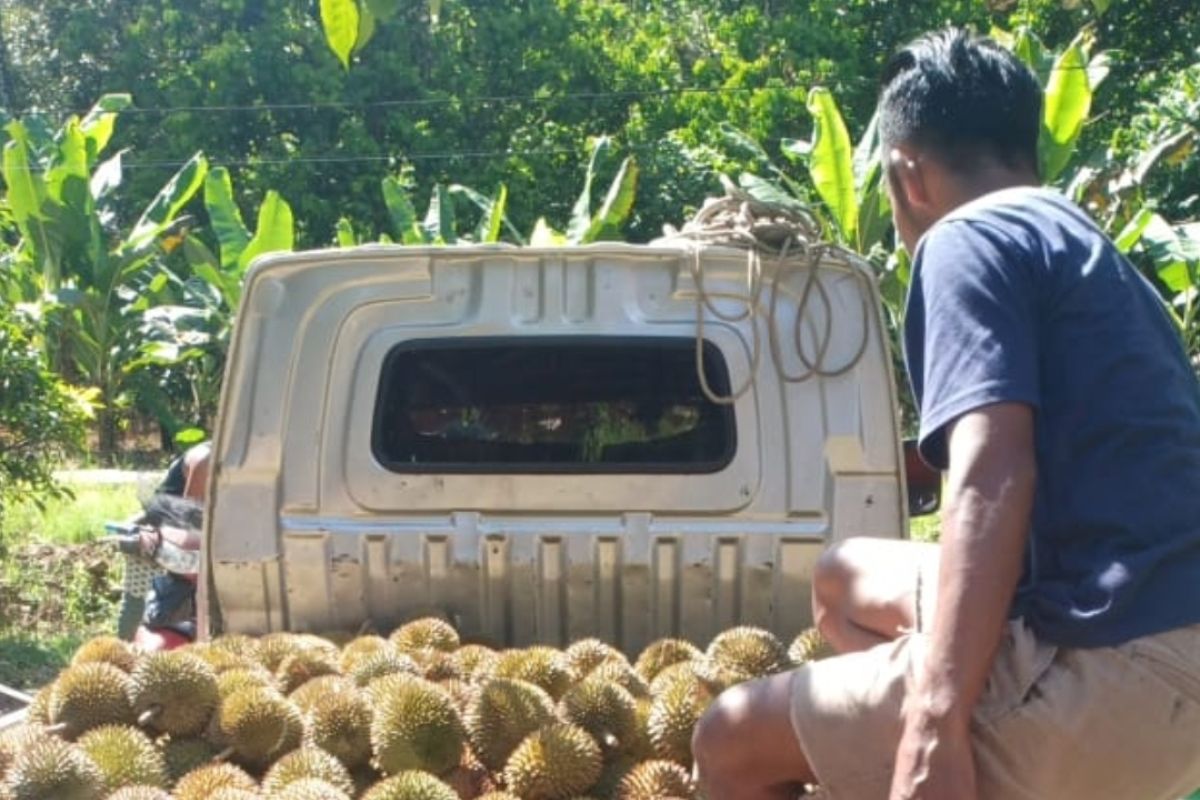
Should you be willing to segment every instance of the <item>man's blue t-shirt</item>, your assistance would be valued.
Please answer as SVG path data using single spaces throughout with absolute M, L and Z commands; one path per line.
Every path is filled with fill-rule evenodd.
M 1083 647 L 1107 646 L 1200 621 L 1200 390 L 1176 332 L 1156 292 L 1080 209 L 1053 191 L 1024 187 L 992 193 L 956 210 L 927 231 L 916 251 L 904 335 L 910 375 L 920 411 L 920 446 L 923 457 L 937 468 L 946 469 L 945 427 L 967 411 L 998 402 L 1022 402 L 1035 408 L 1037 481 L 1025 570 L 1011 610 L 1050 643 Z

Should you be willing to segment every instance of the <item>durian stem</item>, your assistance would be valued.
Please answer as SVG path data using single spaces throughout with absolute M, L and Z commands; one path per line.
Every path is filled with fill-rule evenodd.
M 68 727 L 67 723 L 63 722 L 44 728 L 45 732 L 52 735 L 59 735 L 66 731 Z
M 137 722 L 139 727 L 146 727 L 154 721 L 162 711 L 162 705 L 155 705 L 145 711 L 138 717 Z
M 228 747 L 213 757 L 212 762 L 223 762 L 229 759 L 237 751 L 232 747 Z

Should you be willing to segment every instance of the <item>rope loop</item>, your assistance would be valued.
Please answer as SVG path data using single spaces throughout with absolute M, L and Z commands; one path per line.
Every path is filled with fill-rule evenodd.
M 713 404 L 732 405 L 752 388 L 761 362 L 762 343 L 758 321 L 768 281 L 764 279 L 763 257 L 775 259 L 775 267 L 770 276 L 766 326 L 769 352 L 778 375 L 785 383 L 798 383 L 814 377 L 833 378 L 849 372 L 862 360 L 870 340 L 870 278 L 852 263 L 853 256 L 845 247 L 821 241 L 821 228 L 815 216 L 803 205 L 765 201 L 754 197 L 722 176 L 726 196 L 709 200 L 680 231 L 669 230 L 662 241 L 686 243 L 690 252 L 689 270 L 696 289 L 696 369 L 702 391 Z M 723 397 L 714 391 L 708 381 L 703 360 L 704 328 L 707 315 L 727 324 L 750 323 L 752 346 L 750 369 L 746 381 Z M 817 275 L 823 262 L 845 267 L 859 285 L 862 310 L 861 338 L 852 356 L 842 364 L 831 366 L 826 362 L 833 337 L 833 304 L 828 291 Z M 710 291 L 706 287 L 701 255 L 706 246 L 725 246 L 747 251 L 745 293 Z M 805 271 L 792 332 L 792 347 L 803 368 L 793 374 L 787 371 L 777 323 L 778 299 L 788 278 L 798 269 Z M 823 310 L 821 330 L 815 332 L 815 344 L 805 343 L 804 322 L 810 317 L 811 303 L 818 303 Z M 730 313 L 717 306 L 718 300 L 743 303 L 741 311 Z

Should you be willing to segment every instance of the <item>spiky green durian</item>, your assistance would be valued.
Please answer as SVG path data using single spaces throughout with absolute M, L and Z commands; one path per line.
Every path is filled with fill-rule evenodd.
M 786 647 L 775 635 L 765 630 L 749 626 L 741 626 L 723 632 L 713 639 L 706 652 L 706 659 L 721 669 L 730 673 L 740 682 L 774 674 L 789 668 L 790 662 Z
M 703 656 L 702 652 L 691 643 L 681 639 L 668 638 L 659 640 L 646 647 L 639 656 L 634 666 L 635 670 L 640 674 L 645 681 L 650 682 L 664 669 L 678 663 L 696 660 Z
M 462 674 L 452 653 L 428 648 L 410 651 L 408 653 L 416 663 L 421 671 L 421 676 L 433 682 L 456 678 L 460 678 Z
M 477 687 L 463 680 L 453 678 L 437 681 L 437 685 L 445 691 L 451 698 L 461 715 L 465 713 L 472 699 L 477 692 Z
M 91 759 L 77 747 L 50 736 L 46 736 L 17 755 L 6 776 L 5 784 L 14 800 L 99 800 L 104 777 Z
M 55 683 L 50 683 L 34 693 L 31 702 L 27 708 L 25 720 L 28 725 L 50 726 L 50 703 Z
M 464 718 L 473 749 L 482 763 L 490 769 L 497 771 L 503 768 L 512 752 L 528 736 L 553 719 L 555 710 L 552 698 L 540 687 L 530 683 L 512 679 L 494 678 L 482 686 L 469 705 Z
M 224 787 L 216 790 L 214 794 L 210 796 L 209 800 L 262 800 L 262 795 L 258 792 L 235 787 Z
M 695 786 L 688 771 L 675 762 L 663 760 L 651 760 L 639 764 L 632 768 L 619 783 L 616 794 L 616 800 L 657 800 L 668 797 L 687 798 L 694 796 Z
M 459 800 L 458 795 L 446 784 L 427 772 L 414 770 L 399 773 L 376 784 L 363 796 L 361 800 Z
M 220 751 L 208 739 L 192 737 L 184 738 L 167 737 L 159 742 L 159 748 L 164 760 L 169 784 L 173 784 L 186 774 L 213 761 Z
M 77 650 L 72 659 L 71 664 L 75 665 L 98 662 L 108 663 L 127 673 L 131 672 L 136 665 L 137 655 L 128 643 L 113 636 L 99 636 L 88 641 Z
M 365 765 L 371 757 L 371 732 L 372 710 L 363 694 L 352 686 L 344 690 L 340 689 L 327 692 L 312 698 L 306 709 L 309 723 L 308 730 L 311 742 L 337 757 L 350 769 Z
M 290 753 L 277 760 L 262 779 L 262 791 L 269 795 L 277 793 L 293 782 L 307 778 L 318 779 L 333 785 L 346 794 L 354 792 L 354 784 L 349 772 L 343 764 L 334 756 L 315 746 L 305 746 Z
M 150 654 L 142 658 L 132 674 L 134 711 L 140 723 L 155 732 L 181 737 L 195 736 L 205 728 L 219 700 L 216 675 L 210 666 L 200 659 L 186 652 L 170 651 Z
M 332 693 L 345 692 L 359 692 L 358 687 L 347 677 L 340 675 L 324 675 L 308 681 L 293 692 L 289 694 L 289 699 L 306 713 L 316 700 Z
M 350 677 L 359 687 L 366 687 L 378 678 L 393 674 L 405 674 L 419 677 L 421 669 L 411 657 L 401 654 L 393 649 L 387 649 L 363 657 L 350 671 Z
M 620 651 L 608 644 L 596 638 L 587 638 L 576 642 L 569 646 L 563 653 L 575 680 L 581 680 L 602 664 L 612 661 L 622 664 L 628 665 L 628 661 Z
M 451 652 L 459 648 L 461 642 L 457 632 L 449 622 L 436 617 L 427 617 L 404 624 L 390 635 L 390 641 L 400 652 L 405 653 L 426 649 L 430 649 Z
M 809 662 L 819 660 L 836 655 L 836 651 L 816 627 L 810 627 L 796 636 L 788 650 L 788 655 L 793 665 L 799 666 Z
M 275 632 L 262 636 L 259 640 L 257 659 L 268 671 L 274 674 L 285 658 L 303 650 L 307 646 L 306 641 L 297 634 L 282 632 Z
M 588 678 L 615 683 L 623 687 L 636 698 L 649 697 L 649 684 L 627 663 L 611 660 L 599 665 L 588 674 Z
M 649 685 L 649 697 L 656 697 L 662 693 L 666 687 L 680 679 L 693 680 L 702 680 L 699 669 L 702 661 L 689 661 L 676 663 L 662 670 Z
M 123 788 L 108 796 L 105 800 L 172 800 L 171 795 L 162 789 L 150 786 L 131 786 Z
M 105 792 L 112 792 L 126 786 L 144 785 L 166 788 L 168 779 L 164 758 L 149 737 L 134 727 L 114 725 L 96 728 L 84 734 L 78 741 L 78 745 L 91 759 L 103 774 Z
M 391 649 L 392 645 L 388 640 L 380 636 L 372 634 L 358 637 L 347 643 L 341 650 L 339 657 L 339 664 L 343 673 L 350 673 L 357 664 L 366 657 L 375 653 Z
M 4 776 L 18 755 L 26 749 L 49 735 L 40 725 L 26 724 L 21 724 L 0 732 L 0 786 L 2 786 Z
M 280 791 L 268 796 L 268 800 L 349 800 L 354 794 L 346 792 L 334 785 L 322 780 L 311 778 L 305 778 L 290 783 Z
M 308 681 L 317 677 L 340 674 L 340 669 L 337 656 L 331 656 L 328 652 L 315 648 L 308 648 L 286 656 L 281 662 L 275 674 L 283 692 L 290 695 Z
M 48 709 L 51 725 L 60 727 L 62 737 L 72 740 L 89 729 L 110 724 L 130 724 L 135 720 L 131 700 L 132 684 L 128 675 L 108 662 L 87 662 L 65 669 L 55 683 Z
M 558 708 L 561 718 L 584 729 L 602 746 L 613 749 L 632 743 L 636 736 L 637 724 L 637 704 L 635 698 L 620 685 L 594 678 L 589 678 L 574 686 L 564 694 Z
M 389 775 L 415 769 L 425 770 L 436 775 L 453 768 L 461 758 L 465 741 L 463 724 L 450 696 L 435 684 L 420 678 L 408 678 L 394 681 L 385 678 L 387 685 L 373 692 L 374 716 L 371 728 L 372 747 L 376 768 Z
M 258 639 L 242 634 L 229 634 L 214 639 L 209 643 L 214 647 L 254 661 L 259 661 L 261 646 Z
M 678 678 L 667 683 L 653 700 L 647 725 L 651 741 L 659 758 L 674 761 L 690 769 L 692 762 L 691 742 L 694 727 L 713 699 L 713 695 L 695 675 L 680 673 Z
M 230 650 L 219 648 L 210 643 L 197 643 L 182 649 L 182 651 L 194 656 L 208 664 L 213 670 L 218 675 L 231 670 L 262 669 L 261 665 L 255 660 Z
M 564 800 L 584 793 L 594 785 L 601 775 L 603 759 L 600 747 L 588 733 L 580 727 L 565 723 L 552 723 L 541 728 L 526 738 L 511 755 L 504 769 L 505 783 L 510 790 L 525 800 Z
M 230 764 L 222 763 L 204 766 L 187 773 L 176 784 L 172 792 L 176 800 L 209 800 L 219 789 L 230 788 L 241 789 L 253 792 L 258 788 L 253 778 L 242 769 Z
M 502 654 L 496 664 L 493 673 L 496 677 L 517 679 L 533 683 L 541 687 L 557 701 L 570 685 L 572 681 L 571 672 L 563 654 L 553 648 L 542 646 L 535 646 L 524 649 L 507 651 Z
M 230 669 L 219 673 L 217 677 L 218 697 L 221 701 L 236 691 L 247 688 L 266 688 L 278 690 L 278 683 L 274 677 L 259 665 L 255 664 L 248 668 L 240 668 Z
M 490 675 L 499 657 L 493 649 L 480 644 L 466 644 L 455 651 L 452 656 L 464 678 L 471 681 L 478 682 Z
M 216 718 L 220 743 L 233 750 L 239 760 L 253 764 L 260 764 L 280 755 L 285 746 L 290 716 L 299 711 L 285 698 L 272 690 L 260 688 L 248 688 L 233 693 L 223 702 Z

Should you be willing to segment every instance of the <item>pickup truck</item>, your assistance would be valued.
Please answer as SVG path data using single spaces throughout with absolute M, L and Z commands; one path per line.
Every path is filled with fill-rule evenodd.
M 746 249 L 666 242 L 539 248 L 496 246 L 409 248 L 378 246 L 264 257 L 249 272 L 230 350 L 214 447 L 199 596 L 200 630 L 209 634 L 383 630 L 430 611 L 446 615 L 465 638 L 509 647 L 598 637 L 633 655 L 658 637 L 681 637 L 702 644 L 737 623 L 761 626 L 787 639 L 811 624 L 810 582 L 814 562 L 826 544 L 850 536 L 905 537 L 910 503 L 927 511 L 936 505 L 937 479 L 906 491 L 905 452 L 898 431 L 896 385 L 879 298 L 869 265 L 853 256 L 765 258 L 749 271 Z

